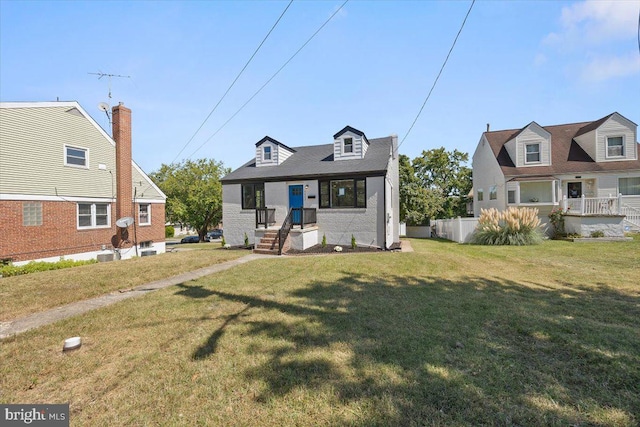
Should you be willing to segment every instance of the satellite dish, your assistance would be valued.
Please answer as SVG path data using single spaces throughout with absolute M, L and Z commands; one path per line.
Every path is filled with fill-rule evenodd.
M 126 228 L 134 223 L 134 219 L 131 217 L 124 217 L 122 218 L 121 218 L 116 221 L 116 225 L 121 228 Z
M 100 102 L 98 105 L 98 107 L 101 111 L 106 112 L 108 112 L 109 108 L 109 106 L 108 104 L 104 102 Z

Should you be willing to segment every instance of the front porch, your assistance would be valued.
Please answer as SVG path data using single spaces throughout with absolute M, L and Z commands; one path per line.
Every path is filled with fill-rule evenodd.
M 317 213 L 315 208 L 291 208 L 286 217 L 281 224 L 277 224 L 276 209 L 262 208 L 258 208 L 255 213 L 256 215 L 256 227 L 254 233 L 256 244 L 253 252 L 260 253 L 278 255 L 285 253 L 290 249 L 304 250 L 319 243 L 318 237 Z

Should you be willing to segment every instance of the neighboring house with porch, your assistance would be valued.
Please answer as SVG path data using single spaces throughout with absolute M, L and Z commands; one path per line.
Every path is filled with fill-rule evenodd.
M 77 102 L 7 102 L 0 105 L 0 261 L 20 264 L 32 260 L 56 261 L 62 259 L 126 258 L 165 251 L 165 195 L 133 161 L 131 155 L 131 110 L 120 104 L 112 109 L 113 138 L 104 131 Z M 118 227 L 115 222 L 123 218 L 119 223 L 128 227 Z
M 267 136 L 255 143 L 255 157 L 222 179 L 224 238 L 229 245 L 242 245 L 246 234 L 250 244 L 255 244 L 257 251 L 263 250 L 270 253 L 286 252 L 287 248 L 304 249 L 320 243 L 325 236 L 327 244 L 349 246 L 353 235 L 358 245 L 389 249 L 399 242 L 399 177 L 397 145 L 397 135 L 369 140 L 363 132 L 348 126 L 333 136 L 332 144 L 291 147 Z
M 609 234 L 621 234 L 623 230 L 640 229 L 640 165 L 636 123 L 615 112 L 596 121 L 548 126 L 541 126 L 534 121 L 519 129 L 491 131 L 487 125 L 487 131 L 483 133 L 473 156 L 473 199 L 474 216 L 479 216 L 481 209 L 494 208 L 501 210 L 511 207 L 537 207 L 542 222 L 548 222 L 548 215 L 552 209 L 564 209 L 567 213 L 567 231 L 583 234 L 599 228 Z

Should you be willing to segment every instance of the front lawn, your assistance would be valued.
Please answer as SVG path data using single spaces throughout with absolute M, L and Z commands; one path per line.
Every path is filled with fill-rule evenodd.
M 491 247 L 462 245 L 436 240 L 412 240 L 414 253 L 384 253 L 272 258 L 254 261 L 199 280 L 174 286 L 4 340 L 0 346 L 0 400 L 4 403 L 71 403 L 71 425 L 176 425 L 273 426 L 345 425 L 360 426 L 463 425 L 554 425 L 635 426 L 640 420 L 640 242 L 581 244 L 553 241 L 530 247 Z M 83 346 L 75 352 L 61 354 L 63 339 L 76 335 L 83 336 Z
M 249 253 L 245 251 L 228 251 L 209 244 L 195 244 L 188 247 L 189 251 L 162 254 L 125 260 L 87 265 L 64 269 L 11 277 L 0 278 L 0 300 L 2 304 L 0 312 L 0 321 L 7 321 L 15 318 L 78 301 L 102 295 L 114 291 L 128 289 L 132 287 L 226 261 L 238 258 Z

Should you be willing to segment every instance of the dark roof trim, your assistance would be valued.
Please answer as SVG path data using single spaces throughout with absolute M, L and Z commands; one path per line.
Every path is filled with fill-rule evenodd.
M 359 136 L 364 137 L 364 139 L 369 145 L 369 142 L 366 136 L 363 132 L 352 127 L 347 125 L 347 126 L 334 135 L 334 140 L 338 138 L 340 136 L 347 132 L 351 132 L 354 133 Z
M 330 179 L 342 178 L 347 179 L 351 178 L 372 177 L 382 177 L 386 176 L 387 171 L 384 170 L 380 171 L 361 172 L 351 173 L 342 173 L 324 174 L 304 175 L 286 176 L 262 178 L 238 179 L 226 180 L 222 179 L 221 181 L 222 185 L 233 184 L 255 183 L 258 182 L 274 182 L 293 181 L 316 180 L 320 181 Z
M 281 146 L 294 153 L 297 151 L 276 140 L 268 136 L 266 136 L 263 138 L 255 144 L 256 146 L 257 147 L 266 142 L 271 142 L 277 145 Z
M 616 113 L 614 112 L 602 118 L 587 125 L 578 130 L 574 137 L 577 137 L 592 131 L 598 128 L 599 127 L 611 117 Z
M 521 181 L 519 182 L 528 181 L 547 181 L 560 180 L 556 177 L 551 175 L 547 175 L 543 176 L 518 176 L 507 180 L 507 182 L 516 181 Z

